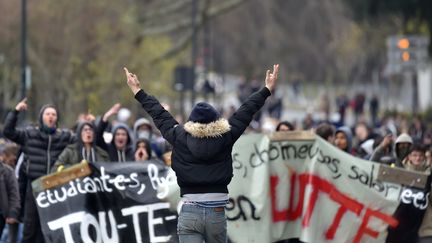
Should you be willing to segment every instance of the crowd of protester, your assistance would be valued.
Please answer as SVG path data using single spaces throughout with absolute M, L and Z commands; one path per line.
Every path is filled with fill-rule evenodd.
M 44 242 L 35 201 L 31 188 L 31 182 L 40 177 L 63 169 L 83 161 L 90 163 L 95 162 L 130 162 L 134 161 L 141 162 L 152 159 L 160 163 L 170 165 L 168 153 L 170 148 L 155 130 L 152 123 L 145 118 L 138 119 L 131 130 L 129 125 L 114 118 L 111 123 L 108 119 L 113 115 L 117 115 L 121 107 L 120 104 L 116 104 L 98 119 L 92 114 L 80 114 L 73 129 L 65 129 L 59 126 L 59 112 L 54 105 L 44 105 L 40 111 L 37 125 L 21 127 L 17 124 L 19 114 L 27 109 L 27 100 L 23 99 L 6 117 L 1 131 L 0 144 L 0 233 L 3 232 L 0 242 L 27 242 L 31 243 Z
M 150 120 L 143 117 L 138 119 L 133 123 L 125 123 L 115 118 L 121 108 L 121 104 L 115 104 L 105 113 L 98 116 L 91 114 L 80 114 L 73 129 L 64 129 L 59 124 L 59 112 L 54 105 L 45 105 L 41 110 L 35 126 L 20 127 L 18 123 L 19 114 L 27 109 L 27 100 L 23 100 L 8 114 L 3 122 L 0 140 L 0 232 L 4 231 L 0 242 L 44 242 L 35 201 L 31 189 L 31 182 L 41 176 L 58 171 L 84 160 L 90 162 L 102 161 L 117 163 L 133 161 L 139 162 L 153 159 L 170 167 L 170 146 L 161 136 Z M 338 121 L 329 121 L 329 116 L 317 121 L 311 114 L 307 114 L 302 121 L 281 121 L 281 100 L 270 102 L 271 106 L 263 109 L 245 132 L 292 131 L 307 130 L 315 133 L 339 149 L 356 157 L 409 170 L 429 173 L 432 161 L 432 127 L 426 125 L 419 114 L 410 118 L 397 115 L 378 116 L 378 102 L 375 96 L 370 99 L 370 115 L 366 116 L 358 103 L 365 103 L 365 96 L 357 95 L 351 105 L 345 94 L 336 98 L 337 110 L 340 116 Z M 411 224 L 411 242 L 432 242 L 432 210 L 430 204 L 427 209 L 423 210 Z M 354 125 L 346 124 L 345 115 L 348 109 L 352 109 L 356 117 Z M 292 239 L 283 242 L 298 242 L 298 240 Z M 229 117 L 229 112 L 220 112 Z
M 393 113 L 392 115 L 383 115 L 379 117 L 376 109 L 378 102 L 375 96 L 371 98 L 369 111 L 372 113 L 367 116 L 362 108 L 355 104 L 361 102 L 363 107 L 366 98 L 362 95 L 355 96 L 350 107 L 347 97 L 344 95 L 336 100 L 338 107 L 341 103 L 341 99 L 345 100 L 343 108 L 339 107 L 339 121 L 330 121 L 329 119 L 315 120 L 311 114 L 307 114 L 299 127 L 296 121 L 281 121 L 276 125 L 276 131 L 283 131 L 306 130 L 313 132 L 318 136 L 332 144 L 337 148 L 355 157 L 386 165 L 411 171 L 425 173 L 429 175 L 428 183 L 424 189 L 412 188 L 414 191 L 420 191 L 426 195 L 422 201 L 426 201 L 427 207 L 421 208 L 406 204 L 401 202 L 393 216 L 398 220 L 399 224 L 396 228 L 389 228 L 386 243 L 407 242 L 419 242 L 423 243 L 432 242 L 432 209 L 430 192 L 430 175 L 432 163 L 432 126 L 428 126 L 425 120 L 418 114 L 410 115 Z M 351 107 L 356 120 L 352 126 L 346 124 L 345 119 L 346 110 Z M 279 242 L 300 242 L 297 238 Z M 411 188 L 408 184 L 405 188 Z

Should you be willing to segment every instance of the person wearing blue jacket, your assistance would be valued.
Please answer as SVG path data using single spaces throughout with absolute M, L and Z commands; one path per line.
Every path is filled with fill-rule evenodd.
M 231 153 L 234 144 L 247 128 L 255 113 L 259 111 L 275 87 L 278 73 L 278 65 L 274 65 L 273 71 L 267 70 L 265 82 L 265 86 L 251 95 L 229 119 L 222 118 L 215 108 L 204 102 L 197 103 L 191 112 L 188 121 L 183 125 L 179 124 L 168 111 L 164 109 L 157 99 L 145 92 L 141 87 L 137 76 L 131 73 L 125 68 L 127 83 L 137 100 L 151 117 L 164 138 L 172 145 L 172 168 L 176 173 L 183 205 L 179 215 L 177 230 L 180 242 L 196 243 L 209 242 L 227 242 L 227 228 L 225 212 L 225 207 L 229 199 L 227 187 L 233 176 L 232 158 Z

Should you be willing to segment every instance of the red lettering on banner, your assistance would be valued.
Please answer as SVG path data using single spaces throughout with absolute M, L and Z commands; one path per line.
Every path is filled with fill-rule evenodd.
M 304 201 L 304 197 L 306 185 L 307 181 L 300 177 L 299 179 L 300 183 L 299 188 L 299 198 L 297 204 L 297 205 L 294 210 L 294 201 L 295 195 L 294 197 L 296 185 L 296 173 L 293 173 L 293 176 L 291 177 L 290 200 L 288 215 L 288 220 L 292 221 L 297 219 L 297 218 L 301 217 L 303 209 Z
M 340 205 L 331 225 L 327 230 L 325 234 L 326 239 L 333 239 L 343 217 L 348 210 L 359 216 L 365 207 L 363 204 L 348 196 L 339 191 L 336 187 L 327 180 L 319 177 L 319 176 L 306 173 L 298 175 L 294 172 L 291 176 L 291 180 L 289 199 L 289 204 L 288 208 L 280 210 L 276 209 L 277 196 L 276 189 L 279 182 L 279 176 L 270 176 L 270 188 L 273 222 L 289 221 L 293 221 L 302 216 L 305 188 L 309 183 L 312 187 L 312 191 L 308 201 L 302 222 L 302 227 L 304 228 L 308 227 L 320 192 L 326 193 L 332 201 Z M 366 208 L 366 212 L 362 220 L 362 223 L 355 237 L 354 242 L 359 242 L 362 236 L 366 234 L 376 238 L 379 233 L 367 227 L 370 218 L 373 217 L 377 218 L 394 227 L 398 224 L 397 220 L 392 217 L 391 216 L 372 209 Z M 294 209 L 295 190 L 298 182 L 299 182 L 298 191 L 299 195 L 297 204 Z
M 297 182 L 297 175 L 295 172 L 291 177 L 290 195 L 289 200 L 289 208 L 279 211 L 278 211 L 275 204 L 277 200 L 276 197 L 276 187 L 279 181 L 279 176 L 271 176 L 270 179 L 271 201 L 272 210 L 273 222 L 287 221 L 291 221 L 295 220 L 301 216 L 303 210 L 304 198 L 305 187 L 307 181 L 302 178 L 299 178 L 300 182 L 299 191 L 299 195 L 297 205 L 294 210 L 295 189 Z
M 315 204 L 317 200 L 319 191 L 319 188 L 314 187 L 312 192 L 309 198 L 309 202 L 307 207 L 306 210 L 304 217 L 303 216 L 302 226 L 305 227 L 309 226 L 310 219 L 312 215 L 313 211 L 315 207 Z
M 341 205 L 340 206 L 332 224 L 327 231 L 325 235 L 326 235 L 326 239 L 333 239 L 341 220 L 343 216 L 346 212 L 348 210 L 354 213 L 359 216 L 364 207 L 364 205 L 349 197 L 343 194 L 337 190 L 331 190 L 329 193 L 331 199 L 337 202 Z
M 270 192 L 271 198 L 272 216 L 273 222 L 287 221 L 288 219 L 288 209 L 286 209 L 279 211 L 276 209 L 276 205 L 275 205 L 277 200 L 276 195 L 276 187 L 279 181 L 279 177 L 277 176 L 271 176 L 270 179 Z M 291 201 L 292 197 L 290 197 L 290 204 L 291 206 Z M 291 188 L 292 186 L 294 184 L 291 184 Z M 295 175 L 292 176 L 295 177 Z
M 366 234 L 371 236 L 376 239 L 379 233 L 379 232 L 376 231 L 372 229 L 367 226 L 370 218 L 373 217 L 378 218 L 383 221 L 390 225 L 391 227 L 395 227 L 398 225 L 398 221 L 394 218 L 389 215 L 381 213 L 381 212 L 367 208 L 360 227 L 353 241 L 353 243 L 359 243 L 361 239 L 364 234 Z

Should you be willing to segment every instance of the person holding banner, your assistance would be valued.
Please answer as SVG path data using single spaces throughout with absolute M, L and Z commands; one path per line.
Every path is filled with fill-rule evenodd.
M 31 182 L 36 179 L 49 173 L 52 166 L 60 154 L 67 145 L 75 142 L 75 136 L 68 130 L 64 130 L 58 129 L 58 112 L 55 106 L 49 104 L 42 107 L 39 114 L 39 127 L 28 127 L 24 129 L 17 129 L 18 114 L 27 109 L 27 99 L 25 98 L 16 105 L 15 109 L 8 114 L 5 120 L 4 133 L 5 137 L 13 141 L 21 146 L 22 150 L 26 157 L 25 173 L 24 177 L 20 176 L 19 180 L 20 184 L 20 188 L 25 188 L 24 222 L 23 243 L 35 243 L 44 242 L 38 215 L 35 199 L 32 192 Z
M 165 110 L 158 100 L 141 89 L 138 77 L 124 68 L 128 85 L 137 100 L 149 114 L 165 139 L 172 145 L 172 167 L 176 174 L 183 205 L 178 220 L 177 230 L 180 242 L 196 243 L 209 242 L 227 242 L 227 229 L 225 211 L 225 207 L 228 202 L 228 185 L 233 177 L 232 159 L 231 152 L 234 144 L 243 133 L 251 121 L 255 113 L 259 111 L 275 87 L 277 79 L 279 65 L 273 65 L 273 71 L 266 70 L 265 87 L 252 94 L 228 120 L 221 117 L 214 107 L 204 102 L 197 103 L 191 112 L 188 120 L 184 125 L 180 125 L 169 112 Z

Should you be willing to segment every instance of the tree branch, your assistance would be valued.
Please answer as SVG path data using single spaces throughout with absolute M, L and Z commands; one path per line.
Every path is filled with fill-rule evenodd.
M 189 15 L 183 15 L 181 19 L 174 21 L 169 22 L 163 25 L 145 27 L 145 29 L 142 33 L 142 36 L 150 35 L 154 35 L 165 34 L 175 31 L 181 30 L 185 28 L 189 28 L 191 25 L 191 19 Z M 222 14 L 233 9 L 248 0 L 228 0 L 221 3 L 215 6 L 214 5 L 209 8 L 207 13 L 205 7 L 204 9 L 200 9 L 196 19 L 198 28 L 202 25 L 203 19 L 202 17 L 203 13 L 210 19 Z

